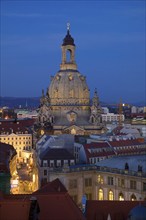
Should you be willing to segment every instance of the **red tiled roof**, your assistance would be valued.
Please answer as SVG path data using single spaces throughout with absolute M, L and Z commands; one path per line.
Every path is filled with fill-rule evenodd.
M 86 219 L 89 220 L 96 220 L 94 219 L 102 220 L 107 219 L 109 213 L 112 220 L 126 220 L 131 209 L 138 205 L 139 205 L 140 202 L 138 201 L 95 201 L 87 200 L 86 213 Z M 140 203 L 144 205 L 144 202 L 142 202 Z
M 58 178 L 53 181 L 48 183 L 42 187 L 40 187 L 42 188 L 38 190 L 33 193 L 34 194 L 45 194 L 55 192 L 67 192 L 66 188 L 64 186 L 60 181 Z
M 101 148 L 109 148 L 110 147 L 108 143 L 109 142 L 90 142 L 92 143 L 84 144 L 84 147 L 88 149 Z
M 0 199 L 0 218 L 2 219 L 13 220 L 28 220 L 29 213 L 30 207 L 30 197 L 35 196 L 38 202 L 40 208 L 39 219 L 40 220 L 68 220 L 66 219 L 73 220 L 85 220 L 85 219 L 81 211 L 77 206 L 69 195 L 64 187 L 58 179 L 53 181 L 31 195 L 9 195 L 3 197 L 2 193 Z M 60 190 L 58 190 L 58 186 L 60 186 Z
M 15 132 L 13 133 L 20 132 L 24 132 L 29 130 L 27 128 L 33 125 L 34 124 L 34 120 L 30 119 L 26 119 L 22 120 L 16 119 L 18 120 L 1 120 L 0 123 L 1 121 L 0 129 L 0 133 L 6 132 L 10 133 Z
M 106 151 L 93 153 L 89 152 L 89 150 L 85 148 L 86 158 L 87 156 L 87 160 L 89 163 L 89 158 L 93 158 L 96 157 L 94 158 L 99 157 L 103 157 L 114 156 L 115 154 L 115 152 L 113 151 Z
M 118 140 L 113 141 L 109 141 L 109 144 L 113 147 L 128 146 L 136 145 L 140 145 L 143 144 L 139 142 L 138 139 L 135 139 L 131 140 L 122 140 L 116 141 Z

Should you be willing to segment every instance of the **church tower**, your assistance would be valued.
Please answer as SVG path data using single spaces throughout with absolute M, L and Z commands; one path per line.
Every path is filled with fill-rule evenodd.
M 67 27 L 67 33 L 64 39 L 63 38 L 63 43 L 61 47 L 62 51 L 62 62 L 60 66 L 60 70 L 77 70 L 77 66 L 75 60 L 75 48 L 74 39 L 71 37 L 70 32 L 70 25 L 68 22 Z

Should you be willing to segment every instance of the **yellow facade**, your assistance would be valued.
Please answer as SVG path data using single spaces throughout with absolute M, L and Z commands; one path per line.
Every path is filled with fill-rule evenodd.
M 32 156 L 32 135 L 27 133 L 22 133 L 14 134 L 16 133 L 12 133 L 10 134 L 1 134 L 0 137 L 0 142 L 12 145 L 15 149 L 17 153 L 17 162 L 27 162 Z

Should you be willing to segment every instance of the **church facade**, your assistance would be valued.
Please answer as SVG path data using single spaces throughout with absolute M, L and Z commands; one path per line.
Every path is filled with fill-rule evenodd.
M 61 47 L 62 51 L 62 61 L 60 65 L 60 69 L 53 78 L 51 76 L 51 82 L 46 92 L 42 91 L 42 96 L 40 100 L 39 114 L 38 115 L 37 126 L 41 128 L 42 134 L 47 131 L 47 127 L 51 126 L 54 134 L 60 134 L 64 133 L 85 135 L 92 134 L 99 134 L 104 133 L 105 129 L 101 119 L 101 109 L 96 89 L 91 103 L 90 98 L 90 91 L 86 81 L 86 77 L 79 72 L 75 60 L 75 47 L 74 40 L 70 34 L 69 26 L 67 29 L 67 33 L 64 39 Z

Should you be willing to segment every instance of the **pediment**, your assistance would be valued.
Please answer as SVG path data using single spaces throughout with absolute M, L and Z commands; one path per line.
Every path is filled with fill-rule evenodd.
M 19 136 L 14 133 L 12 133 L 8 135 L 11 137 L 12 135 L 12 137 L 17 136 Z
M 63 133 L 75 134 L 73 135 L 77 134 L 81 134 L 81 135 L 85 133 L 85 130 L 84 129 L 80 127 L 75 125 L 73 125 L 66 127 L 63 131 L 65 132 Z

